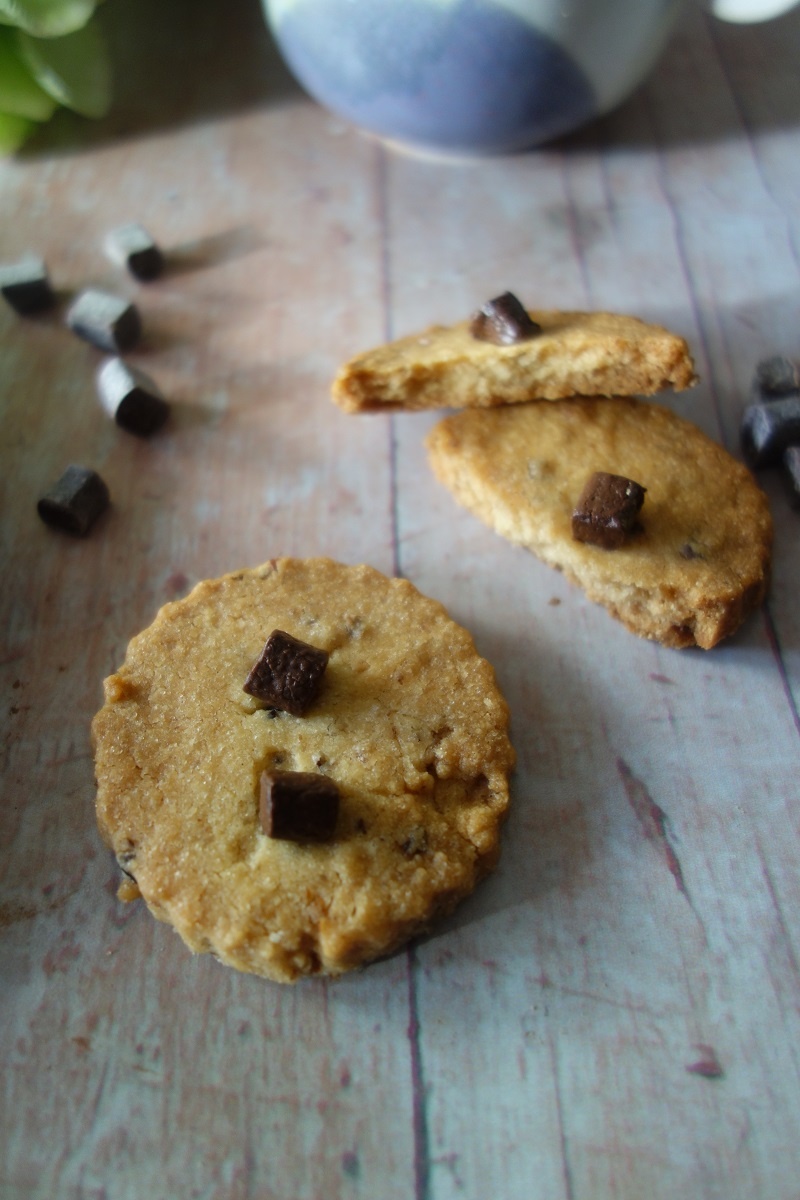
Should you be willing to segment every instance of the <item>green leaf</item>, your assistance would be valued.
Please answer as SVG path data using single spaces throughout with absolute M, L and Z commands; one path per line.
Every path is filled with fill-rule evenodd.
M 60 103 L 87 117 L 101 117 L 107 112 L 111 101 L 111 68 L 104 40 L 96 25 L 92 22 L 82 29 L 63 37 L 52 39 L 38 39 L 20 31 L 18 36 L 21 52 L 25 62 L 39 85 L 52 97 Z
M 89 20 L 97 6 L 98 0 L 0 0 L 0 24 L 16 26 L 37 37 L 59 37 L 82 28 Z
M 0 154 L 9 154 L 19 148 L 36 127 L 36 123 L 20 116 L 0 112 Z
M 56 109 L 56 101 L 37 84 L 22 59 L 17 43 L 16 35 L 11 29 L 0 28 L 0 112 L 37 121 L 47 120 Z

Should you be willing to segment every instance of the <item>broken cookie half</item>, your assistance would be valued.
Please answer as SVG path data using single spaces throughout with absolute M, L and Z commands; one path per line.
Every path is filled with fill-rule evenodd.
M 650 395 L 666 389 L 683 390 L 696 383 L 694 364 L 686 340 L 664 328 L 628 316 L 602 312 L 566 312 L 525 310 L 510 292 L 484 305 L 471 319 L 451 326 L 436 326 L 357 355 L 340 368 L 331 391 L 336 404 L 346 412 L 492 407 L 541 399 L 553 400 L 575 396 Z
M 433 471 L 459 502 L 510 541 L 525 547 L 564 574 L 636 634 L 672 647 L 711 647 L 734 632 L 764 598 L 768 582 L 772 541 L 772 521 L 767 499 L 748 470 L 691 423 L 658 405 L 623 397 L 581 398 L 552 403 L 541 401 L 484 411 L 465 411 L 446 418 L 431 429 L 426 442 Z M 587 506 L 586 487 L 596 472 L 619 478 L 644 492 L 623 539 L 587 542 L 576 536 L 576 512 Z M 617 516 L 607 494 L 588 507 L 592 520 Z M 627 490 L 618 484 L 620 506 Z

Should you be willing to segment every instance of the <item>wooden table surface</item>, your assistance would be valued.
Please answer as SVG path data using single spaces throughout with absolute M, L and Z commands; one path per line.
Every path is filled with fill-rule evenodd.
M 98 355 L 63 329 L 62 313 L 26 322 L 0 311 L 3 797 L 0 812 L 0 1200 L 441 1200 L 460 1196 L 482 1200 L 796 1200 L 800 1195 L 800 810 L 798 806 L 800 651 L 800 522 L 776 477 L 764 476 L 777 527 L 770 601 L 734 638 L 712 651 L 669 651 L 634 637 L 552 571 L 463 512 L 428 471 L 422 438 L 438 414 L 346 417 L 328 399 L 333 371 L 350 353 L 433 322 L 459 319 L 491 295 L 510 288 L 534 306 L 622 310 L 669 325 L 690 340 L 702 384 L 666 401 L 738 455 L 738 424 L 756 362 L 771 353 L 800 354 L 800 12 L 751 30 L 716 24 L 691 7 L 651 81 L 615 114 L 567 141 L 526 155 L 464 163 L 401 155 L 357 133 L 307 100 L 279 62 L 254 0 L 108 0 L 102 15 L 116 56 L 117 106 L 95 125 L 62 113 L 20 157 L 0 163 L 0 260 L 38 249 L 65 295 L 92 282 L 121 288 L 141 305 L 147 336 L 132 360 L 155 376 L 175 405 L 172 425 L 148 443 L 122 433 L 101 414 L 92 387 Z M 115 896 L 119 872 L 95 832 L 89 722 L 130 637 L 198 580 L 282 554 L 327 555 L 406 576 L 471 630 L 509 698 L 518 763 L 499 870 L 430 938 L 351 977 L 282 987 L 192 956 L 170 929 Z M 95 466 L 111 486 L 113 508 L 85 541 L 42 526 L 34 502 L 71 460 Z M 169 253 L 169 271 L 157 284 L 137 285 L 105 261 L 103 233 L 126 220 L 144 221 Z

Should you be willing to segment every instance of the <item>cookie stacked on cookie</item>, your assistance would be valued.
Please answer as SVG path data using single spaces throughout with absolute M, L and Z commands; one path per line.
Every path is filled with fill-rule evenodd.
M 764 599 L 769 575 L 773 527 L 767 499 L 748 470 L 700 430 L 665 407 L 635 397 L 691 387 L 697 379 L 686 340 L 660 327 L 613 313 L 529 311 L 509 292 L 483 306 L 470 321 L 449 327 L 437 326 L 356 357 L 341 368 L 332 387 L 335 402 L 347 412 L 408 410 L 445 407 L 461 409 L 432 428 L 426 442 L 432 470 L 460 502 L 507 539 L 526 548 L 560 570 L 636 634 L 672 647 L 712 647 L 735 630 Z

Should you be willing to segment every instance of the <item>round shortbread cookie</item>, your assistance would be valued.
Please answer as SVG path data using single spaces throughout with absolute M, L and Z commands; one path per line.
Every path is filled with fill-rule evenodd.
M 171 924 L 193 951 L 210 951 L 229 966 L 287 982 L 309 973 L 337 974 L 387 954 L 454 907 L 498 861 L 500 825 L 508 804 L 508 774 L 515 758 L 507 734 L 508 710 L 489 664 L 477 654 L 471 635 L 406 580 L 388 578 L 366 566 L 349 567 L 326 559 L 280 559 L 199 584 L 185 599 L 163 606 L 152 625 L 130 641 L 123 666 L 105 681 L 105 704 L 93 721 L 99 829 L 154 915 Z M 341 799 L 335 835 L 328 843 L 293 842 L 268 837 L 259 824 L 259 780 L 263 770 L 322 773 L 337 783 Z M 330 654 L 320 693 L 304 717 L 272 711 L 243 691 L 243 683 L 272 631 L 277 628 Z
M 773 527 L 767 499 L 747 469 L 691 423 L 663 407 L 629 398 L 611 397 L 539 402 L 488 411 L 466 411 L 444 419 L 431 430 L 426 442 L 433 471 L 463 505 L 512 542 L 524 546 L 552 566 L 558 568 L 635 633 L 673 647 L 697 645 L 707 649 L 735 631 L 748 614 L 763 601 L 768 581 Z M 606 472 L 635 481 L 647 490 L 639 519 L 641 527 L 620 549 L 606 549 L 573 539 L 571 517 L 587 478 L 595 472 Z

